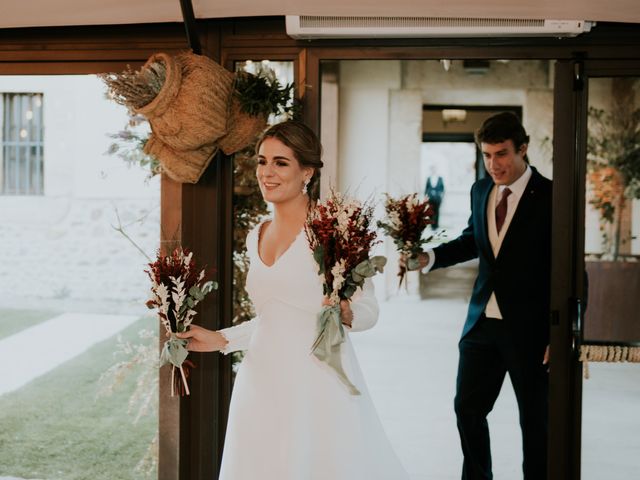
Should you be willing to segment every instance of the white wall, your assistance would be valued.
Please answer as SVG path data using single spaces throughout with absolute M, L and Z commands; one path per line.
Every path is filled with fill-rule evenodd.
M 386 184 L 388 155 L 389 151 L 390 91 L 400 87 L 400 61 L 346 61 L 340 63 L 339 118 L 340 129 L 338 155 L 338 188 L 342 191 L 348 191 L 360 198 L 366 198 L 375 193 L 380 193 Z
M 401 139 L 406 138 L 401 129 L 396 128 L 392 130 L 390 124 L 392 117 L 403 123 L 402 118 L 398 118 L 398 111 L 407 98 L 391 96 L 401 87 L 401 67 L 399 61 L 340 61 L 339 86 L 338 189 L 363 200 L 373 198 L 378 201 L 380 195 L 393 185 L 394 190 L 402 187 L 406 178 L 402 168 L 396 166 L 394 159 L 404 166 L 411 163 L 411 157 L 403 161 L 395 148 L 400 148 Z M 378 252 L 388 256 L 389 262 L 385 277 L 375 276 L 374 281 L 379 297 L 385 298 L 389 289 L 388 283 L 394 278 L 396 261 L 390 243 L 386 242 L 379 247 Z M 376 212 L 380 216 L 383 212 L 382 205 L 378 203 Z M 408 118 L 408 123 L 414 122 L 415 118 Z M 421 112 L 418 117 L 421 122 Z
M 0 76 L 0 92 L 43 92 L 44 124 L 44 196 L 0 196 L 0 305 L 27 305 L 31 308 L 56 299 L 62 301 L 93 302 L 109 300 L 122 305 L 135 305 L 147 297 L 147 284 L 143 270 L 147 260 L 110 226 L 117 224 L 115 212 L 119 211 L 123 224 L 128 224 L 127 231 L 149 255 L 153 255 L 159 240 L 159 178 L 146 181 L 147 172 L 137 167 L 130 167 L 119 157 L 104 155 L 111 141 L 106 133 L 115 133 L 124 127 L 128 119 L 124 108 L 105 98 L 102 82 L 94 76 L 80 75 L 76 76 Z
M 505 63 L 492 63 L 489 73 L 481 76 L 471 75 L 464 71 L 461 61 L 453 61 L 447 73 L 438 61 L 341 61 L 339 72 L 339 111 L 338 188 L 363 198 L 388 192 L 394 195 L 422 190 L 420 167 L 422 135 L 422 104 L 522 106 L 525 126 L 532 138 L 529 148 L 531 163 L 550 179 L 552 173 L 550 140 L 552 136 L 553 111 L 552 71 L 549 62 L 533 61 L 517 61 Z M 396 294 L 397 286 L 395 249 L 389 241 L 383 249 L 389 260 L 384 285 L 378 285 L 381 296 Z M 410 279 L 414 293 L 419 281 Z M 464 206 L 468 210 L 468 192 Z M 380 206 L 377 213 L 382 214 Z

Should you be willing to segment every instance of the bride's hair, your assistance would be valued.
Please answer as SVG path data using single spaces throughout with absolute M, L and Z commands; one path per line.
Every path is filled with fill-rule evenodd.
M 292 150 L 301 167 L 312 167 L 314 171 L 308 186 L 308 192 L 309 198 L 313 201 L 318 200 L 320 191 L 320 169 L 324 166 L 321 159 L 322 153 L 322 147 L 318 138 L 312 130 L 307 126 L 299 121 L 289 120 L 284 122 L 273 125 L 264 132 L 256 144 L 255 152 L 258 154 L 259 148 L 266 138 L 274 138 L 280 141 Z

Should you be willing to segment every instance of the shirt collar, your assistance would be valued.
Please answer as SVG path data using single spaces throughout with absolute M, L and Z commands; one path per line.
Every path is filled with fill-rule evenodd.
M 498 186 L 498 193 L 497 198 L 501 198 L 503 190 L 508 187 L 516 198 L 520 198 L 524 192 L 525 189 L 532 175 L 531 167 L 527 164 L 525 172 L 515 181 L 509 185 L 502 185 Z

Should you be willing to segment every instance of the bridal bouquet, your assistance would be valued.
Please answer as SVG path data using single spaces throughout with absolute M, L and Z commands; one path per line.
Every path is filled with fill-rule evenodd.
M 169 338 L 165 343 L 160 356 L 161 366 L 168 363 L 172 363 L 172 397 L 177 389 L 183 394 L 190 394 L 187 382 L 188 368 L 189 361 L 185 362 L 188 354 L 187 346 L 188 340 L 178 338 L 176 334 L 187 330 L 197 312 L 193 309 L 208 293 L 217 288 L 217 283 L 213 281 L 205 281 L 205 269 L 198 271 L 191 251 L 178 247 L 169 255 L 164 255 L 158 252 L 155 262 L 149 264 L 150 270 L 145 270 L 152 282 L 151 291 L 153 296 L 146 304 L 149 309 L 157 308 L 158 314 Z M 180 373 L 180 378 L 175 375 L 177 369 Z
M 340 379 L 349 389 L 352 394 L 356 395 L 360 393 L 348 378 L 341 364 L 340 346 L 346 339 L 341 317 L 340 301 L 350 299 L 358 288 L 363 288 L 365 279 L 382 271 L 387 259 L 382 256 L 370 257 L 370 251 L 376 243 L 376 232 L 372 229 L 373 207 L 353 199 L 348 199 L 333 191 L 324 203 L 320 203 L 310 212 L 305 227 L 306 234 L 315 259 L 319 267 L 319 273 L 323 278 L 323 293 L 329 299 L 330 305 L 324 306 L 318 315 L 317 337 L 312 347 L 312 352 L 319 360 L 323 361 L 336 371 Z
M 417 257 L 422 251 L 422 244 L 432 241 L 433 237 L 422 239 L 423 232 L 429 224 L 433 223 L 432 217 L 433 212 L 428 200 L 421 201 L 415 193 L 396 198 L 386 194 L 385 208 L 386 216 L 384 220 L 378 222 L 378 226 L 393 240 L 399 253 L 407 256 L 407 266 L 409 270 L 417 269 L 419 265 Z M 406 274 L 407 268 L 401 266 L 398 276 L 400 277 L 399 286 L 401 286 Z

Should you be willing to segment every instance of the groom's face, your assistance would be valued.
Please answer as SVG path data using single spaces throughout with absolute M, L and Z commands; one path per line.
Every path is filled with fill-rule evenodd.
M 517 151 L 512 140 L 494 144 L 481 143 L 481 148 L 484 160 L 485 169 L 492 178 L 495 184 L 500 185 L 510 185 L 514 182 L 525 172 L 527 164 L 524 159 L 527 149 L 527 145 L 522 145 Z

